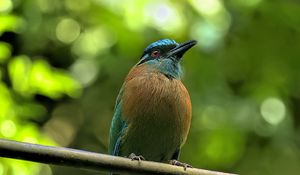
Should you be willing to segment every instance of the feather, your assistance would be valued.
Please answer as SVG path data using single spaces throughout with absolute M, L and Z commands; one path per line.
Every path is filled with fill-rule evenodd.
M 118 155 L 119 150 L 120 148 L 120 144 L 121 138 L 126 129 L 127 125 L 125 121 L 122 118 L 121 110 L 122 102 L 121 97 L 122 99 L 123 89 L 123 85 L 116 100 L 116 101 L 114 113 L 110 129 L 109 146 L 109 154 L 114 155 Z

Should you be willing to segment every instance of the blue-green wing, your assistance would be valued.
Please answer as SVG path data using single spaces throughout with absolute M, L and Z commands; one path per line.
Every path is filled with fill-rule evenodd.
M 114 155 L 118 155 L 119 153 L 122 136 L 127 126 L 126 122 L 123 120 L 121 110 L 122 105 L 123 87 L 122 87 L 117 98 L 116 102 L 115 109 L 113 117 L 111 124 L 109 142 L 109 154 Z

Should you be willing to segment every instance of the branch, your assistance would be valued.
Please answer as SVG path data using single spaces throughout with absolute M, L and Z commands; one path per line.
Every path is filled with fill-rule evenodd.
M 64 166 L 71 166 L 79 168 L 90 169 L 104 171 L 110 171 L 127 174 L 149 174 L 153 175 L 155 174 L 190 175 L 234 175 L 230 174 L 205 170 L 192 168 L 189 168 L 185 171 L 183 167 L 179 167 L 167 164 L 148 161 L 132 161 L 129 159 L 121 157 L 113 156 L 85 151 L 66 148 L 55 147 L 45 146 L 35 144 L 25 143 L 0 139 L 0 157 L 4 157 L 25 160 L 42 163 L 49 164 Z

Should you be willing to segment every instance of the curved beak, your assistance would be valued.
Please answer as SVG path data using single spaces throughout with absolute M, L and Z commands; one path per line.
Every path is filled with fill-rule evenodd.
M 167 57 L 172 57 L 176 59 L 178 61 L 180 61 L 185 52 L 189 50 L 192 47 L 197 44 L 197 41 L 195 40 L 191 40 L 186 42 L 185 42 L 178 45 L 167 53 Z

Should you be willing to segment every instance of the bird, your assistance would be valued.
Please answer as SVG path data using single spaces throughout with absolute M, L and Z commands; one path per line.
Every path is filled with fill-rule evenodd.
M 109 134 L 109 154 L 116 156 L 120 156 L 130 158 L 133 160 L 145 160 L 168 163 L 186 168 L 191 166 L 187 164 L 179 162 L 179 157 L 180 151 L 187 138 L 190 127 L 192 115 L 192 110 L 190 97 L 188 91 L 181 81 L 182 77 L 182 69 L 180 63 L 185 53 L 197 43 L 196 39 L 178 44 L 175 40 L 169 39 L 161 39 L 147 46 L 137 64 L 133 66 L 127 75 L 117 97 L 110 129 Z

